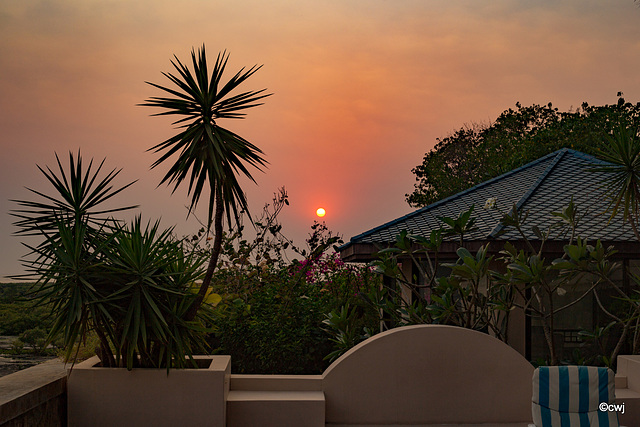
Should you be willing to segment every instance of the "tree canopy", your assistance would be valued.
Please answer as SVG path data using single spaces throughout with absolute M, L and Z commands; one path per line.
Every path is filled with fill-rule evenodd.
M 413 192 L 405 195 L 407 202 L 414 207 L 422 207 L 452 195 L 521 166 L 554 151 L 566 147 L 594 155 L 621 124 L 637 130 L 640 123 L 640 102 L 635 104 L 627 102 L 619 92 L 617 104 L 591 106 L 585 102 L 577 110 L 562 112 L 551 104 L 524 106 L 517 102 L 515 109 L 507 109 L 492 124 L 477 124 L 463 127 L 444 138 L 437 138 L 435 148 L 426 153 L 422 162 L 411 171 L 417 176 Z

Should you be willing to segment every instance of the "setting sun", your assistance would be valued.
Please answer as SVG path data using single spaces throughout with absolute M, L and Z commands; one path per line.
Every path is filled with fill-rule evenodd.
M 326 213 L 325 209 L 321 207 L 316 210 L 316 215 L 319 217 L 324 217 Z

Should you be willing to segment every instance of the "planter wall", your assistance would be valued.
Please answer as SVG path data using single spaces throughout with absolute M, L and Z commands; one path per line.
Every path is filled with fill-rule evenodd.
M 226 423 L 226 402 L 229 391 L 230 363 L 230 356 L 195 356 L 202 369 L 171 369 L 168 375 L 166 369 L 136 369 L 129 371 L 123 368 L 107 368 L 95 367 L 99 362 L 98 358 L 94 357 L 73 367 L 69 373 L 67 382 L 68 396 L 68 415 L 69 427 L 84 426 L 175 426 L 179 425 L 198 426 L 215 426 L 224 427 Z

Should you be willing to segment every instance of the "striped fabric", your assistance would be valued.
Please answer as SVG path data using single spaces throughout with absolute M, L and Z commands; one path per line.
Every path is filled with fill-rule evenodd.
M 599 411 L 599 405 L 603 402 L 610 404 L 615 404 L 614 374 L 609 368 L 581 366 L 549 366 L 537 368 L 534 372 L 533 382 L 532 415 L 536 427 L 618 427 L 617 411 Z

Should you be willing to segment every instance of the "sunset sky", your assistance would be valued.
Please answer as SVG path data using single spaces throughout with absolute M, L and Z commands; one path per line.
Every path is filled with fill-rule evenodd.
M 247 119 L 220 123 L 262 148 L 270 164 L 266 172 L 254 174 L 258 184 L 244 183 L 252 211 L 257 213 L 279 187 L 286 186 L 291 203 L 281 217 L 286 234 L 302 245 L 320 205 L 326 209 L 325 223 L 347 239 L 411 211 L 404 198 L 414 188 L 412 171 L 436 140 L 467 124 L 489 122 L 518 101 L 524 105 L 551 102 L 564 111 L 586 102 L 595 105 L 615 103 L 620 90 L 628 101 L 640 102 L 640 4 L 631 0 L 458 1 L 452 0 L 289 0 L 182 1 L 154 0 L 3 0 L 0 4 L 0 238 L 0 276 L 22 272 L 18 260 L 24 253 L 8 212 L 16 206 L 8 200 L 30 197 L 24 186 L 49 191 L 35 165 L 55 165 L 55 152 L 66 158 L 68 152 L 80 149 L 84 158 L 106 159 L 106 167 L 123 169 L 119 183 L 140 180 L 119 199 L 121 204 L 138 203 L 145 219 L 162 218 L 162 225 L 176 225 L 180 235 L 196 231 L 198 223 L 186 219 L 186 187 L 172 195 L 167 187 L 156 187 L 166 169 L 148 170 L 157 156 L 145 150 L 174 134 L 169 120 L 149 116 L 156 111 L 135 105 L 160 92 L 143 82 L 168 83 L 161 73 L 171 71 L 172 55 L 188 61 L 191 49 L 205 43 L 210 57 L 225 49 L 230 53 L 229 72 L 259 63 L 265 66 L 244 84 L 244 89 L 266 89 L 273 94 L 262 106 L 248 111 Z

